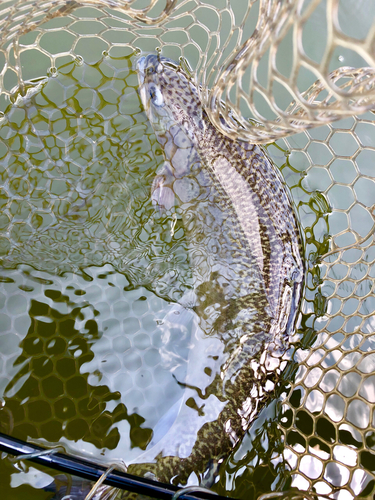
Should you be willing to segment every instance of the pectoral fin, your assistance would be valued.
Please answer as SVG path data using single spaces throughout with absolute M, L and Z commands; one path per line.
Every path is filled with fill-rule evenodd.
M 172 172 L 172 168 L 168 162 L 165 162 L 163 166 L 159 170 L 157 175 L 154 180 L 152 185 L 151 192 L 152 203 L 160 209 L 170 210 L 175 204 L 175 194 L 173 190 L 173 185 L 175 178 Z

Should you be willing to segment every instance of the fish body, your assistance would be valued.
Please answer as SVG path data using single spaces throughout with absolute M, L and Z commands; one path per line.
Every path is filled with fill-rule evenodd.
M 201 482 L 212 463 L 219 463 L 240 440 L 261 408 L 272 398 L 274 386 L 283 368 L 282 356 L 286 351 L 295 324 L 304 276 L 300 236 L 295 215 L 280 175 L 259 146 L 226 138 L 213 127 L 201 104 L 196 87 L 179 67 L 171 61 L 156 55 L 149 55 L 137 61 L 141 99 L 149 120 L 164 154 L 164 163 L 157 173 L 152 188 L 152 197 L 158 211 L 173 216 L 172 235 L 177 218 L 182 225 L 189 241 L 189 253 L 195 286 L 181 299 L 178 310 L 171 312 L 164 321 L 164 329 L 185 323 L 196 324 L 186 379 L 176 381 L 185 389 L 182 397 L 154 429 L 154 437 L 144 453 L 129 466 L 128 472 L 178 484 L 194 481 L 193 476 Z

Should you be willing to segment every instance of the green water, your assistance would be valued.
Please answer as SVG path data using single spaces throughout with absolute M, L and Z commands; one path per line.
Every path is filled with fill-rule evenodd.
M 186 238 L 181 221 L 159 213 L 151 204 L 150 189 L 156 170 L 163 161 L 163 154 L 143 111 L 137 91 L 137 77 L 133 69 L 135 54 L 117 58 L 104 54 L 98 63 L 88 64 L 80 58 L 65 63 L 43 79 L 30 83 L 26 95 L 15 94 L 5 111 L 0 130 L 0 170 L 1 186 L 0 247 L 1 251 L 0 326 L 2 332 L 0 430 L 25 440 L 43 440 L 48 443 L 61 443 L 71 452 L 83 447 L 86 454 L 108 459 L 114 456 L 121 440 L 121 428 L 129 432 L 132 450 L 144 450 L 152 436 L 152 419 L 145 418 L 153 396 L 151 388 L 164 383 L 161 370 L 149 380 L 151 368 L 157 367 L 160 340 L 153 336 L 155 325 L 153 316 L 175 302 L 193 285 Z M 290 483 L 288 469 L 281 456 L 284 436 L 278 421 L 287 429 L 290 419 L 278 402 L 288 393 L 288 382 L 299 367 L 291 361 L 284 375 L 284 383 L 276 390 L 274 403 L 264 410 L 241 445 L 228 458 L 215 488 L 218 492 L 248 499 L 273 489 L 286 489 Z M 325 299 L 319 291 L 321 283 L 317 258 L 328 250 L 328 206 L 322 194 L 309 192 L 302 185 L 304 172 L 294 168 L 287 152 L 271 144 L 267 150 L 280 169 L 289 188 L 303 229 L 306 255 L 310 263 L 302 308 L 301 327 L 294 339 L 293 349 L 307 349 L 314 339 L 314 319 L 325 312 Z M 6 498 L 19 499 L 29 498 L 48 499 L 54 495 L 26 484 L 11 488 L 27 470 L 28 465 L 14 465 L 3 459 L 1 466 L 1 488 Z M 126 361 L 131 377 L 127 379 L 117 364 L 116 351 L 126 351 L 126 338 L 131 335 L 141 354 Z M 301 410 L 299 426 L 308 428 L 310 423 Z M 124 406 L 121 395 L 125 392 L 132 395 L 131 404 Z M 106 349 L 114 351 L 113 357 L 101 357 Z M 299 393 L 295 390 L 294 403 L 299 406 Z

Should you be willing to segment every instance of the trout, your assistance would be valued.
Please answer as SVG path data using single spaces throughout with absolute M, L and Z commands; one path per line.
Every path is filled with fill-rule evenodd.
M 215 129 L 203 108 L 196 87 L 182 69 L 172 61 L 157 54 L 139 58 L 137 65 L 141 99 L 148 118 L 164 154 L 164 163 L 159 169 L 152 185 L 152 198 L 157 210 L 171 218 L 171 235 L 177 222 L 181 223 L 189 243 L 189 254 L 195 286 L 179 301 L 185 311 L 178 320 L 183 323 L 194 318 L 196 331 L 185 380 L 177 381 L 185 390 L 176 408 L 156 426 L 154 436 L 146 451 L 128 467 L 130 473 L 176 484 L 199 482 L 205 485 L 212 483 L 212 471 L 242 438 L 261 409 L 273 398 L 275 386 L 286 363 L 283 359 L 294 331 L 304 278 L 304 268 L 299 228 L 288 193 L 280 174 L 269 159 L 264 149 L 256 145 L 227 138 Z

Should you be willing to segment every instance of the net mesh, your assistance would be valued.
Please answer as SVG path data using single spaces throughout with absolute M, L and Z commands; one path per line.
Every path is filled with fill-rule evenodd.
M 4 1 L 1 6 L 0 88 L 1 248 L 2 262 L 2 353 L 1 358 L 2 426 L 20 437 L 62 442 L 76 453 L 106 448 L 106 461 L 118 456 L 113 451 L 121 440 L 121 421 L 129 429 L 134 447 L 145 448 L 153 425 L 153 401 L 173 392 L 156 354 L 160 340 L 154 336 L 151 315 L 169 308 L 168 299 L 177 300 L 186 290 L 173 279 L 177 272 L 189 283 L 188 249 L 184 237 L 172 239 L 182 228 L 166 217 L 156 242 L 149 191 L 161 154 L 139 102 L 133 63 L 136 53 L 157 51 L 178 61 L 197 83 L 211 121 L 226 135 L 263 143 L 279 140 L 267 148 L 290 189 L 305 237 L 307 284 L 301 309 L 303 322 L 293 341 L 294 351 L 281 398 L 283 404 L 262 428 L 256 425 L 225 464 L 216 490 L 254 499 L 265 491 L 293 487 L 342 499 L 371 496 L 375 487 L 375 399 L 374 270 L 375 252 L 373 240 L 375 196 L 373 166 L 375 160 L 374 97 L 374 4 L 370 1 L 211 1 L 47 2 L 35 1 Z M 116 321 L 133 332 L 130 350 L 122 345 L 123 338 L 113 336 Z M 128 398 L 126 408 L 120 398 L 126 373 Z M 181 356 L 178 365 L 183 371 L 188 356 Z M 61 275 L 49 281 L 43 271 Z M 151 281 L 158 298 L 148 290 Z M 80 328 L 88 333 L 83 341 Z
M 264 0 L 239 3 L 182 0 L 152 1 L 142 8 L 131 7 L 140 1 L 101 1 L 81 2 L 73 0 L 66 2 L 11 2 L 3 9 L 2 38 L 18 46 L 19 37 L 52 19 L 72 15 L 81 5 L 94 5 L 112 11 L 112 18 L 130 18 L 134 22 L 118 24 L 110 36 L 107 30 L 112 24 L 104 13 L 97 33 L 109 49 L 111 42 L 118 46 L 124 38 L 133 46 L 148 50 L 157 46 L 174 59 L 181 55 L 190 62 L 194 79 L 202 85 L 200 90 L 203 103 L 216 127 L 225 134 L 254 142 L 263 143 L 316 126 L 372 109 L 375 94 L 374 81 L 374 57 L 375 29 L 373 24 L 374 8 L 369 1 L 355 4 L 350 0 L 308 0 L 293 1 Z M 8 60 L 6 65 L 16 73 L 21 90 L 23 83 L 21 56 L 26 47 L 17 47 L 13 64 Z M 42 51 L 51 61 L 52 68 L 56 60 L 50 53 Z M 310 43 L 318 24 L 320 36 Z M 121 32 L 122 36 L 112 39 L 115 31 Z

